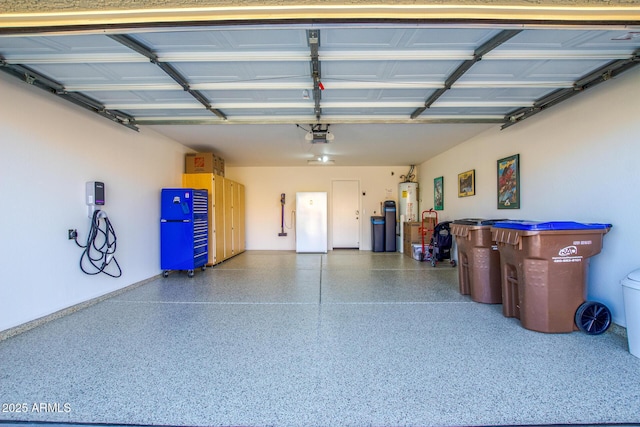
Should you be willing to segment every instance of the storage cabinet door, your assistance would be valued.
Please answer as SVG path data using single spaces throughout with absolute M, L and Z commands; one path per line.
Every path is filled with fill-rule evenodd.
M 246 237 L 245 230 L 246 232 L 245 215 L 245 185 L 236 183 L 239 195 L 239 199 L 237 207 L 239 220 L 238 225 L 239 244 L 238 249 L 238 253 L 245 251 L 246 247 Z
M 240 184 L 233 182 L 233 194 L 232 217 L 232 225 L 233 245 L 232 250 L 234 255 L 235 255 L 241 252 L 240 247 L 241 236 L 240 229 Z
M 217 263 L 222 262 L 225 258 L 225 222 L 224 218 L 225 212 L 224 198 L 225 178 L 220 176 L 214 175 L 215 199 L 215 208 L 214 221 L 216 238 L 215 253 L 216 261 Z
M 231 257 L 233 254 L 233 208 L 233 181 L 224 178 L 224 254 L 224 259 Z

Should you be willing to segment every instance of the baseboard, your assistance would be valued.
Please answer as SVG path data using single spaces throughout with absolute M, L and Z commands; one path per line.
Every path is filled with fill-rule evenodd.
M 114 297 L 148 283 L 153 280 L 160 278 L 162 275 L 157 275 L 152 277 L 100 296 L 55 312 L 37 319 L 25 323 L 2 331 L 0 331 L 0 341 L 7 339 L 20 334 L 49 322 L 63 317 L 89 307 L 98 303 Z

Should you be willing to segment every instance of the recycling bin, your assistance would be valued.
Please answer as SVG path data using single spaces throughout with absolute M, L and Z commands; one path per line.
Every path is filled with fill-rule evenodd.
M 385 251 L 390 252 L 396 252 L 397 249 L 396 244 L 396 206 L 395 201 L 390 201 L 388 200 L 384 202 L 385 236 Z
M 497 245 L 492 239 L 491 226 L 498 221 L 505 221 L 504 219 L 496 220 L 489 220 L 473 218 L 452 221 L 450 226 L 452 235 L 456 238 L 458 261 L 459 289 L 461 294 L 470 295 L 472 300 L 476 302 L 492 304 L 498 304 L 502 302 L 502 295 L 500 269 L 500 255 Z
M 555 333 L 567 333 L 578 329 L 575 322 L 576 311 L 585 302 L 586 284 L 589 259 L 601 252 L 603 237 L 611 228 L 611 224 L 586 224 L 571 222 L 504 221 L 495 223 L 491 228 L 492 238 L 497 244 L 500 257 L 503 311 L 504 316 L 518 318 L 524 328 L 540 332 Z
M 640 359 L 640 268 L 628 274 L 626 278 L 621 281 L 623 293 L 627 334 L 629 352 Z
M 385 252 L 385 216 L 371 216 L 372 232 L 372 252 Z

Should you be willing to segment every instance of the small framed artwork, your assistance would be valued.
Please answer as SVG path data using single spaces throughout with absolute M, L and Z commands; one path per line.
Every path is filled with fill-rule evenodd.
M 434 210 L 443 210 L 444 206 L 444 195 L 443 180 L 443 176 L 434 179 Z
M 458 174 L 458 197 L 464 197 L 471 196 L 475 195 L 475 170 L 469 170 L 469 171 Z
M 519 153 L 497 161 L 497 199 L 498 209 L 520 209 L 520 187 L 519 164 Z

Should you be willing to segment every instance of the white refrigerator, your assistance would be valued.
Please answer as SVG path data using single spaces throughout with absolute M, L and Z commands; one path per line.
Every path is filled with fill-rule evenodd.
M 296 195 L 296 252 L 301 253 L 327 253 L 328 246 L 327 225 L 327 192 L 298 192 Z

